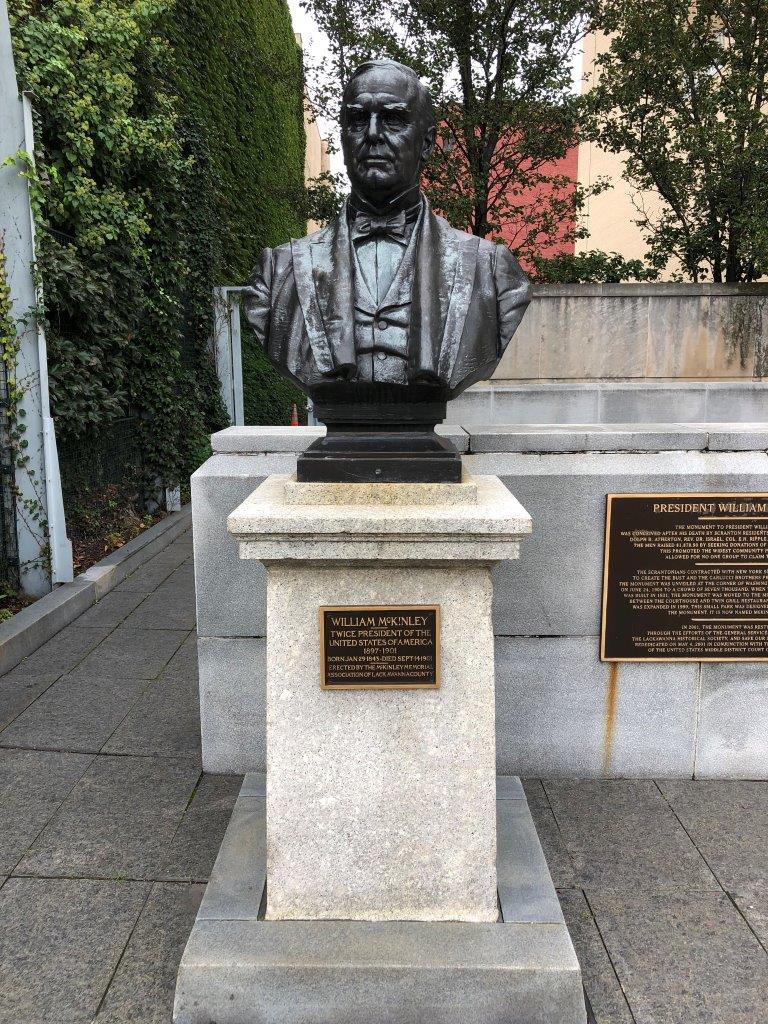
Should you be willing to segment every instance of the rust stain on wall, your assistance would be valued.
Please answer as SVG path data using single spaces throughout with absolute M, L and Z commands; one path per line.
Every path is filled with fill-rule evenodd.
M 608 678 L 604 714 L 604 735 L 603 772 L 606 776 L 610 774 L 614 743 L 618 698 L 620 663 L 613 662 L 608 665 Z

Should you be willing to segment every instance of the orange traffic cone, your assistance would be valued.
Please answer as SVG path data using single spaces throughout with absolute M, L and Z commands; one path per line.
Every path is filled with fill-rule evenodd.
M 295 401 L 292 405 L 291 417 L 290 426 L 299 426 L 299 421 L 297 407 Z

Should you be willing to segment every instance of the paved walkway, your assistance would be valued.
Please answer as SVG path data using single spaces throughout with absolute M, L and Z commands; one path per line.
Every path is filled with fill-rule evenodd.
M 169 1024 L 176 968 L 241 781 L 239 777 L 202 775 L 200 768 L 191 541 L 185 534 L 0 681 L 0 1024 Z M 768 1021 L 768 782 L 529 781 L 526 790 L 584 970 L 586 986 L 598 1024 L 764 1024 Z

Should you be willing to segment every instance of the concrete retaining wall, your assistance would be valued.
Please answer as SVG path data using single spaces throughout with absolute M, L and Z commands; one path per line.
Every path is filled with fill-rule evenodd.
M 446 428 L 461 449 L 471 472 L 498 474 L 534 518 L 534 534 L 523 543 L 520 562 L 501 564 L 495 571 L 498 755 L 499 772 L 526 775 L 768 778 L 768 664 L 703 663 L 602 664 L 598 652 L 605 496 L 614 492 L 768 491 L 768 424 L 756 423 L 627 426 Z M 265 645 L 264 570 L 256 563 L 239 561 L 235 542 L 226 534 L 226 515 L 270 473 L 292 472 L 296 454 L 318 434 L 318 428 L 240 428 L 213 435 L 214 455 L 192 478 L 204 767 L 211 771 L 264 770 L 263 678 Z
M 473 386 L 449 404 L 447 421 L 468 428 L 496 424 L 590 424 L 695 423 L 768 422 L 768 381 L 642 381 L 612 381 L 548 382 L 533 384 L 494 381 Z
M 682 379 L 747 379 L 768 377 L 768 285 L 660 284 L 547 285 L 535 287 L 534 300 L 493 377 L 498 381 L 555 380 L 603 378 Z

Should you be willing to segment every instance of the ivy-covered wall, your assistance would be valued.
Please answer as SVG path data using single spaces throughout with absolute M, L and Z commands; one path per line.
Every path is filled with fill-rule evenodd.
M 35 93 L 37 170 L 31 183 L 38 223 L 39 266 L 45 291 L 52 405 L 61 445 L 78 444 L 130 416 L 139 431 L 145 479 L 181 483 L 207 454 L 209 433 L 225 424 L 225 417 L 209 349 L 213 284 L 243 282 L 261 247 L 300 232 L 303 149 L 301 64 L 285 0 L 45 0 L 15 0 L 10 19 L 20 84 Z M 252 422 L 269 422 L 277 388 L 251 383 L 265 377 L 250 347 L 246 373 Z M 290 397 L 275 410 L 273 422 L 288 422 Z
M 296 43 L 286 0 L 177 0 L 172 13 L 171 36 L 175 53 L 179 87 L 189 119 L 210 162 L 211 201 L 204 197 L 201 207 L 214 217 L 209 234 L 219 242 L 214 255 L 216 283 L 244 284 L 262 248 L 279 244 L 305 232 L 303 181 L 305 141 L 303 121 L 303 75 L 300 50 Z M 249 330 L 242 330 L 245 420 L 251 424 L 288 424 L 293 400 L 301 406 L 304 397 L 271 367 Z

